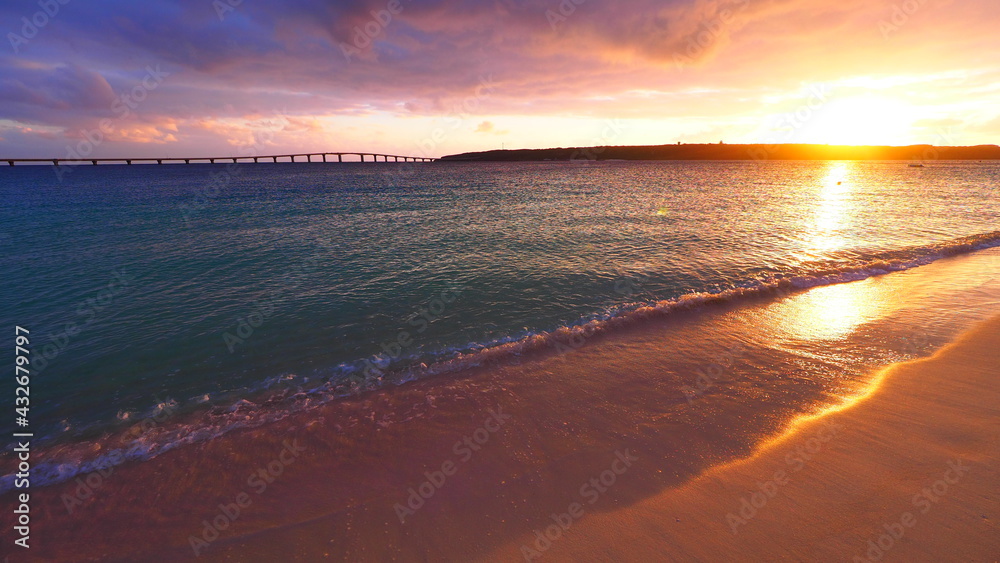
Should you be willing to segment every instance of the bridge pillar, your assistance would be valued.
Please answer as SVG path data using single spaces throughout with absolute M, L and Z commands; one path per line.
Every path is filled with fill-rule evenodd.
M 184 160 L 185 164 L 190 164 L 190 159 L 186 159 Z
M 325 164 L 327 161 L 327 157 L 326 153 L 323 153 L 322 156 L 322 160 Z
M 276 155 L 274 158 L 273 156 L 273 162 L 276 163 L 278 162 L 277 159 Z
M 209 159 L 211 161 L 209 162 L 213 164 L 215 163 L 215 159 Z
M 161 164 L 162 166 L 162 159 L 157 159 L 157 164 Z
M 307 154 L 307 161 L 311 163 L 312 162 L 311 157 L 312 159 L 312 155 L 311 154 Z
M 92 165 L 95 165 L 96 166 L 98 162 L 97 160 L 92 160 Z
M 258 157 L 254 157 L 254 159 L 253 157 L 254 163 L 258 163 Z
M 9 166 L 13 166 L 15 165 L 13 160 L 9 160 L 8 162 Z
M 133 164 L 132 163 L 132 161 L 130 160 L 126 160 L 126 163 L 129 165 Z
M 58 166 L 59 164 L 59 163 L 58 159 L 56 159 L 52 161 L 54 166 Z
M 232 159 L 234 164 L 238 163 L 237 162 L 237 158 L 235 157 Z
M 342 163 L 343 161 L 343 155 L 338 153 L 338 162 Z

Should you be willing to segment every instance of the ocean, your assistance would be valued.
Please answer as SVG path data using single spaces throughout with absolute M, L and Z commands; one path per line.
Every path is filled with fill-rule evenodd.
M 41 460 L 33 471 L 33 486 L 63 481 L 106 461 L 111 450 L 121 459 L 141 460 L 241 429 L 262 427 L 286 417 L 364 393 L 387 392 L 416 380 L 445 380 L 486 364 L 516 365 L 542 353 L 562 354 L 581 348 L 597 333 L 634 330 L 642 318 L 668 319 L 688 311 L 790 297 L 803 290 L 874 278 L 1000 245 L 1000 164 L 942 161 L 911 169 L 906 162 L 587 162 L 520 163 L 141 165 L 64 167 L 20 166 L 0 169 L 0 243 L 4 247 L 0 326 L 31 330 L 32 366 L 31 423 Z M 740 362 L 762 381 L 756 393 L 734 392 L 733 401 L 757 399 L 781 367 L 796 364 L 809 396 L 766 391 L 782 413 L 848 396 L 874 367 L 927 354 L 984 314 L 982 303 L 996 304 L 993 278 L 971 279 L 965 269 L 940 295 L 965 295 L 963 303 L 928 303 L 897 324 L 898 340 L 855 346 L 860 327 L 880 319 L 851 317 L 849 301 L 832 301 L 841 310 L 799 309 L 823 319 L 795 340 L 743 339 L 724 365 Z M 720 344 L 724 335 L 707 328 L 696 337 L 692 320 L 671 346 L 695 372 L 706 362 L 702 338 Z M 679 405 L 707 392 L 724 391 L 701 375 L 667 381 Z M 14 433 L 13 417 L 2 418 L 0 430 Z M 11 472 L 5 469 L 0 491 L 11 488 Z

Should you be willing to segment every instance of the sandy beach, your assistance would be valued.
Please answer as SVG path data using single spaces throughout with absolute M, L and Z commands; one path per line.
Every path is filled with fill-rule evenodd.
M 712 469 L 691 482 L 633 506 L 586 516 L 566 531 L 547 530 L 559 539 L 547 542 L 534 535 L 523 535 L 481 560 L 517 559 L 511 555 L 522 549 L 526 554 L 543 553 L 546 560 L 576 561 L 596 558 L 617 561 L 675 560 L 679 561 L 768 560 L 826 561 L 996 561 L 1000 554 L 1000 492 L 1000 396 L 997 385 L 1000 369 L 1000 320 L 999 316 L 969 332 L 931 358 L 895 365 L 880 372 L 869 394 L 842 408 L 797 421 L 789 432 L 763 446 L 752 458 Z M 539 529 L 553 521 L 540 520 Z
M 118 1 L 0 1 L 9 52 L 0 57 L 0 313 L 8 354 L 0 436 L 0 563 L 316 563 L 517 563 L 1000 562 L 1000 1 L 494 0 Z
M 32 491 L 37 560 L 252 561 L 505 560 L 723 561 L 802 560 L 995 561 L 1000 550 L 996 525 L 1000 398 L 996 387 L 1000 317 L 989 319 L 999 294 L 995 278 L 1000 251 L 992 250 L 866 280 L 676 312 L 591 338 L 567 353 L 539 353 L 345 399 L 257 427 L 175 449 L 142 463 L 127 463 Z M 890 360 L 913 353 L 913 331 L 922 326 L 947 340 L 931 358 L 901 363 Z M 873 343 L 888 351 L 896 343 L 902 352 L 874 354 Z

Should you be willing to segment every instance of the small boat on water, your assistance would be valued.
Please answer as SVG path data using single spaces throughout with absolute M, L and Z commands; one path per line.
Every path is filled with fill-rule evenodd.
M 908 166 L 913 168 L 917 168 L 919 167 L 921 168 L 926 166 L 922 164 L 917 163 L 919 164 L 909 164 Z

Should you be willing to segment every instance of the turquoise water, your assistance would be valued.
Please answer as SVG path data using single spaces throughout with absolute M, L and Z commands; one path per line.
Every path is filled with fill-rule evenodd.
M 32 427 L 36 434 L 59 440 L 82 440 L 167 405 L 212 407 L 231 412 L 268 389 L 288 397 L 297 393 L 338 395 L 419 376 L 433 376 L 445 360 L 469 360 L 504 343 L 512 350 L 529 337 L 659 303 L 662 308 L 691 293 L 721 294 L 729 300 L 772 287 L 821 285 L 915 266 L 947 255 L 1000 244 L 1000 165 L 938 161 L 920 169 L 898 162 L 603 162 L 498 164 L 311 164 L 115 166 L 79 167 L 60 177 L 49 167 L 0 168 L 0 243 L 3 247 L 2 327 L 28 327 L 33 337 Z M 6 433 L 14 429 L 7 417 L 0 424 Z

